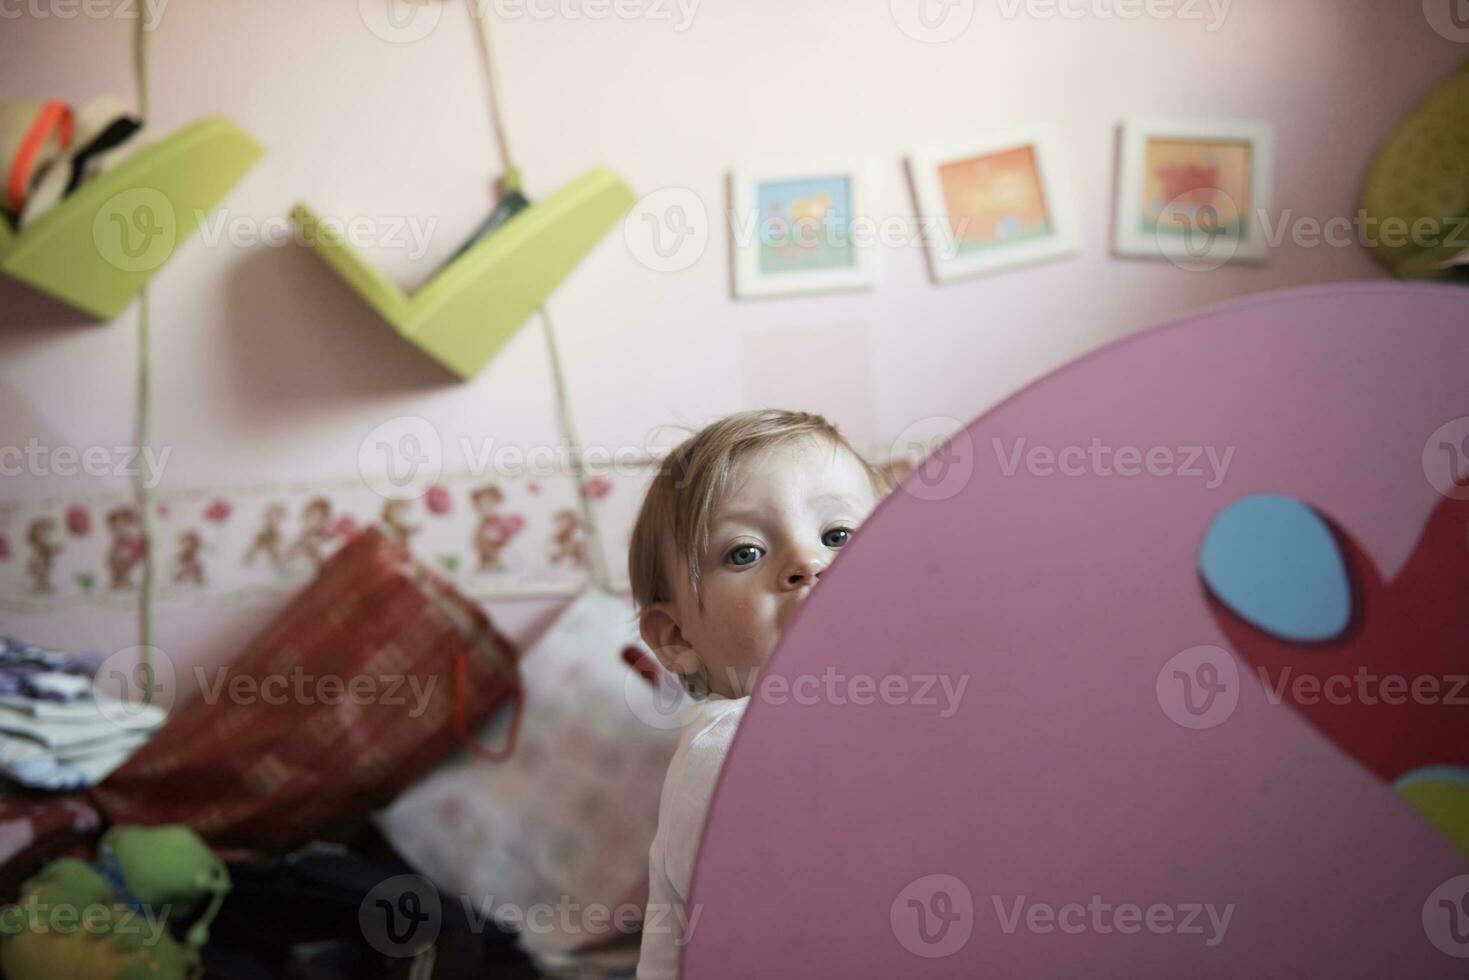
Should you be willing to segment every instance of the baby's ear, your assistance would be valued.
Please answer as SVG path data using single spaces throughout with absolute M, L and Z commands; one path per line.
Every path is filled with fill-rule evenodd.
M 644 642 L 657 658 L 664 668 L 674 673 L 682 675 L 694 673 L 698 667 L 697 655 L 684 636 L 678 621 L 676 608 L 672 602 L 659 602 L 644 606 L 639 615 L 640 633 Z

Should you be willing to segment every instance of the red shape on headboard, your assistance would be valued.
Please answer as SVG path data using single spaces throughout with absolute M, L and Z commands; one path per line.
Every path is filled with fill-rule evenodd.
M 1392 583 L 1384 582 L 1370 556 L 1347 531 L 1327 518 L 1340 546 L 1354 592 L 1352 625 L 1339 637 L 1326 643 L 1302 644 L 1276 638 L 1251 625 L 1209 594 L 1210 610 L 1234 649 L 1256 669 L 1269 697 L 1284 699 L 1349 754 L 1389 783 L 1415 769 L 1438 764 L 1469 768 L 1469 501 L 1445 499 L 1431 514 L 1415 550 Z

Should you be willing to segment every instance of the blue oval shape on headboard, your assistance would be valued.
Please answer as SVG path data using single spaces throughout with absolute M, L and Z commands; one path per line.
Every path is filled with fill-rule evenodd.
M 1256 627 L 1284 639 L 1301 642 L 1322 642 L 1341 634 L 1351 619 L 1352 596 L 1341 552 L 1327 524 L 1314 509 L 1294 498 L 1261 494 L 1236 501 L 1216 516 L 1205 535 L 1198 564 L 1209 590 L 1232 611 Z

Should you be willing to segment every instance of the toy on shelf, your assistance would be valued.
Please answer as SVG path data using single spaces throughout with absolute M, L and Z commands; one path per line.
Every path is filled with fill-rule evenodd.
M 635 202 L 631 189 L 611 171 L 599 168 L 586 173 L 541 202 L 523 206 L 515 178 L 507 179 L 506 202 L 518 200 L 510 209 L 502 205 L 459 255 L 410 297 L 304 205 L 295 206 L 290 219 L 323 258 L 392 328 L 463 379 L 476 375 Z
M 54 861 L 23 885 L 18 902 L 0 913 L 0 966 L 9 980 L 58 980 L 64 978 L 111 980 L 186 980 L 200 975 L 199 949 L 207 940 L 208 928 L 231 886 L 225 866 L 193 832 L 182 826 L 151 828 L 127 826 L 115 828 L 102 837 L 95 864 L 69 858 Z M 169 931 L 174 924 L 194 919 L 181 945 Z
M 0 271 L 103 320 L 115 317 L 153 277 L 200 222 L 261 155 L 262 149 L 251 137 L 223 118 L 205 118 L 155 144 L 141 149 L 111 170 L 82 185 L 18 233 L 0 221 Z
M 1400 278 L 1463 280 L 1465 256 L 1469 256 L 1469 60 L 1457 74 L 1435 88 L 1383 145 L 1372 166 L 1362 198 L 1362 207 L 1373 233 L 1367 244 L 1378 259 Z
M 129 112 L 115 97 L 104 95 L 90 100 L 74 109 L 72 137 L 70 143 L 61 154 L 36 171 L 30 184 L 23 209 L 19 212 L 15 227 L 22 230 L 32 224 L 43 214 L 84 184 L 118 165 L 149 142 L 144 135 L 142 119 Z
M 0 104 L 0 163 L 3 167 L 4 184 L 0 191 L 0 209 L 18 216 L 26 205 L 29 192 L 35 178 L 64 153 L 72 143 L 74 120 L 71 108 L 59 101 L 9 100 Z

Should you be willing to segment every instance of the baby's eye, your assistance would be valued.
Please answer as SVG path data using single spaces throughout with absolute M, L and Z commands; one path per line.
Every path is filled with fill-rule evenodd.
M 744 566 L 754 563 L 764 552 L 760 547 L 749 544 L 737 546 L 731 550 L 726 559 L 728 563 L 737 566 Z
M 834 528 L 824 534 L 822 539 L 824 544 L 828 547 L 835 549 L 839 549 L 850 541 L 852 533 L 851 529 L 845 528 Z

